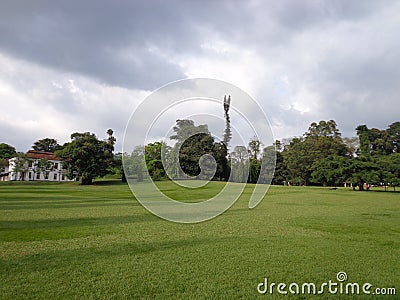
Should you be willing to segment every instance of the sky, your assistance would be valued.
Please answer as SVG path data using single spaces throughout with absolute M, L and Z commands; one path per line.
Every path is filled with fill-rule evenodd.
M 117 139 L 116 150 L 120 152 L 125 128 L 131 115 L 142 101 L 155 90 L 170 82 L 188 78 L 211 78 L 226 81 L 242 89 L 257 101 L 268 117 L 275 138 L 280 139 L 303 135 L 313 121 L 335 119 L 343 136 L 355 136 L 355 126 L 362 124 L 383 129 L 399 119 L 400 69 L 400 1 L 339 0 L 201 1 L 44 1 L 2 1 L 0 14 L 0 142 L 11 144 L 19 151 L 27 151 L 36 140 L 47 137 L 55 138 L 62 144 L 69 141 L 70 133 L 92 131 L 100 138 L 105 138 L 107 129 L 112 128 Z

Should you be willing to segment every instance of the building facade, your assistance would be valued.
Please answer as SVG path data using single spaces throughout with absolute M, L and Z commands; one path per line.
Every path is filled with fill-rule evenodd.
M 7 170 L 8 176 L 3 176 L 3 180 L 26 181 L 47 181 L 58 182 L 73 181 L 75 180 L 68 179 L 62 166 L 62 160 L 56 157 L 53 153 L 33 150 L 29 150 L 24 156 L 11 158 Z

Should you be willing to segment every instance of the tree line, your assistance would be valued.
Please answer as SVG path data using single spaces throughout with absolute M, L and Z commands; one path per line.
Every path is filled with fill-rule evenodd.
M 236 145 L 231 152 L 227 150 L 231 138 L 229 112 L 229 103 L 226 99 L 224 105 L 226 125 L 223 141 L 215 141 L 205 124 L 196 126 L 192 120 L 177 120 L 174 132 L 170 139 L 176 143 L 171 147 L 162 141 L 136 147 L 131 153 L 114 153 L 115 138 L 111 129 L 107 130 L 107 138 L 103 140 L 98 139 L 95 134 L 89 132 L 72 134 L 70 142 L 60 146 L 55 139 L 46 138 L 38 141 L 32 146 L 33 150 L 52 152 L 63 161 L 63 166 L 69 178 L 80 177 L 82 184 L 91 184 L 94 178 L 116 173 L 126 180 L 121 160 L 125 159 L 125 172 L 139 181 L 143 179 L 143 172 L 147 172 L 155 180 L 188 178 L 218 180 L 254 183 L 259 182 L 260 172 L 263 163 L 272 162 L 271 157 L 277 158 L 272 184 L 285 185 L 310 185 L 335 186 L 350 185 L 361 190 L 370 185 L 396 186 L 400 185 L 400 122 L 391 123 L 387 129 L 368 128 L 365 124 L 356 127 L 357 138 L 342 138 L 335 120 L 313 122 L 302 136 L 278 141 L 271 145 L 265 146 L 256 137 L 251 139 L 247 145 Z M 4 168 L 7 158 L 17 157 L 17 169 L 26 166 L 24 153 L 17 153 L 12 146 L 2 143 L 0 147 L 0 168 Z M 37 172 L 49 168 L 45 160 L 37 162 Z
M 386 129 L 382 130 L 361 125 L 356 128 L 357 137 L 349 138 L 343 138 L 334 120 L 315 122 L 311 123 L 308 129 L 302 136 L 280 141 L 266 147 L 256 137 L 250 140 L 247 145 L 239 145 L 234 147 L 233 151 L 229 152 L 225 142 L 215 142 L 206 125 L 196 125 L 190 120 L 178 120 L 171 139 L 177 141 L 173 147 L 167 145 L 163 142 L 150 143 L 143 147 L 138 147 L 130 154 L 124 154 L 128 157 L 126 165 L 129 174 L 142 178 L 141 172 L 147 169 L 151 177 L 155 180 L 159 180 L 171 178 L 184 178 L 180 172 L 195 178 L 200 179 L 208 174 L 202 174 L 201 165 L 201 158 L 206 154 L 213 156 L 216 164 L 213 180 L 219 180 L 254 183 L 260 182 L 259 177 L 264 175 L 260 171 L 263 163 L 276 163 L 272 184 L 289 185 L 352 186 L 361 190 L 372 185 L 392 186 L 394 188 L 400 184 L 400 122 L 394 122 Z M 143 157 L 145 161 L 145 167 L 139 164 Z M 163 154 L 167 165 L 163 166 L 162 159 Z
M 302 137 L 294 138 L 283 144 L 280 140 L 275 143 L 277 158 L 277 164 L 273 183 L 280 184 L 287 182 L 297 185 L 312 185 L 337 186 L 348 184 L 363 190 L 365 186 L 376 185 L 390 186 L 397 187 L 400 183 L 400 122 L 394 122 L 385 129 L 369 128 L 365 125 L 361 125 L 356 128 L 357 138 L 342 138 L 335 121 L 331 120 L 311 124 L 308 130 Z

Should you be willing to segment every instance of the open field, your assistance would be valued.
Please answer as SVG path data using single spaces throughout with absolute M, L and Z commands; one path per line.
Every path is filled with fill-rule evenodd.
M 13 183 L 0 183 L 0 299 L 16 298 L 143 298 L 222 299 L 283 298 L 278 293 L 262 295 L 257 294 L 257 285 L 267 277 L 269 282 L 299 283 L 336 281 L 336 275 L 340 270 L 347 273 L 349 282 L 370 283 L 375 287 L 396 287 L 397 296 L 381 296 L 380 300 L 400 298 L 400 193 L 386 192 L 355 192 L 348 189 L 331 190 L 313 187 L 271 187 L 266 197 L 256 209 L 250 210 L 247 205 L 252 186 L 247 187 L 243 195 L 235 205 L 222 215 L 212 220 L 197 224 L 178 224 L 162 220 L 150 214 L 133 198 L 127 185 L 112 182 L 83 187 L 74 183 Z M 160 187 L 179 201 L 188 193 L 167 182 L 160 182 Z M 203 198 L 216 192 L 223 183 L 213 182 L 191 197 Z M 331 295 L 325 292 L 324 299 L 349 299 L 354 297 Z M 311 295 L 301 295 L 290 299 L 313 299 Z M 359 299 L 374 299 L 379 297 L 362 295 Z

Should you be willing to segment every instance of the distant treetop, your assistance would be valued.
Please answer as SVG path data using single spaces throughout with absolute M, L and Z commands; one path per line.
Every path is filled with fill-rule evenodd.
M 16 153 L 16 149 L 12 146 L 5 143 L 0 143 L 0 159 L 8 159 L 14 157 Z
M 50 152 L 54 152 L 61 149 L 62 148 L 58 143 L 56 139 L 50 138 L 46 138 L 39 140 L 32 145 L 33 150 L 39 151 Z

